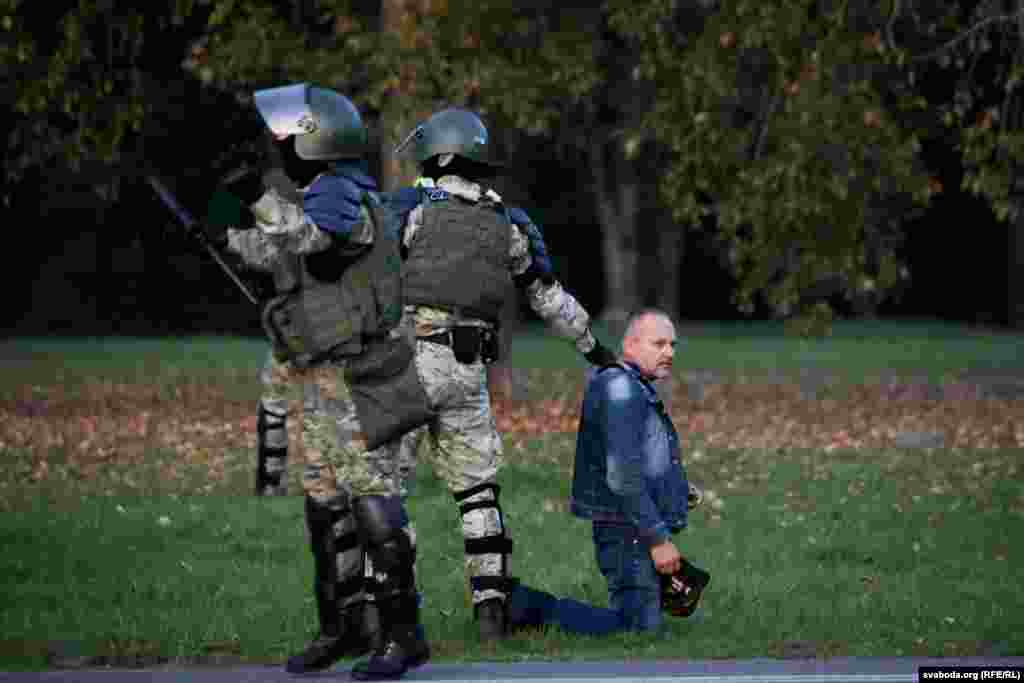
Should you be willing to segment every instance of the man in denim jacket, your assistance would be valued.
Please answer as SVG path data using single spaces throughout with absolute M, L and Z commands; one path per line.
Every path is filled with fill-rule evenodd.
M 598 608 L 519 585 L 512 597 L 513 622 L 519 625 L 559 624 L 563 630 L 594 635 L 623 630 L 651 630 L 661 625 L 661 575 L 679 571 L 682 558 L 671 536 L 687 526 L 687 510 L 701 501 L 699 490 L 689 485 L 680 457 L 679 437 L 651 382 L 671 374 L 676 337 L 673 323 L 665 313 L 649 308 L 633 315 L 628 319 L 620 361 L 594 373 L 585 392 L 577 443 L 571 505 L 573 515 L 592 520 L 598 566 L 608 583 L 610 609 Z

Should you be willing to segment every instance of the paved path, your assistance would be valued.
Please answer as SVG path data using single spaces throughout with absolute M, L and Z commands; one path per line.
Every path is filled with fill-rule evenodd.
M 930 659 L 916 658 L 846 658 L 787 660 L 772 659 L 681 661 L 516 663 L 495 664 L 487 663 L 430 663 L 407 674 L 402 680 L 447 683 L 485 680 L 500 683 L 625 683 L 653 681 L 657 683 L 918 683 L 918 666 L 1024 667 L 1024 657 Z M 244 667 L 128 670 L 114 669 L 90 669 L 28 673 L 0 672 L 0 683 L 100 683 L 294 683 L 298 681 L 345 681 L 350 680 L 348 668 L 344 666 L 314 675 L 293 676 L 276 667 Z

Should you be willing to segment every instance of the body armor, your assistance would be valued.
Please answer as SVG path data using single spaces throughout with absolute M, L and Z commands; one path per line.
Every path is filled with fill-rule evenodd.
M 509 223 L 503 207 L 489 202 L 471 203 L 455 196 L 438 201 L 433 201 L 423 206 L 423 222 L 412 239 L 404 266 L 403 283 L 405 303 L 443 308 L 494 323 L 498 321 L 511 281 L 507 263 L 510 246 Z
M 373 223 L 374 237 L 372 245 L 358 249 L 340 245 L 316 255 L 290 258 L 282 262 L 275 272 L 275 279 L 283 285 L 292 284 L 266 305 L 263 315 L 264 326 L 278 354 L 300 365 L 308 365 L 327 358 L 348 358 L 361 354 L 369 338 L 384 335 L 397 324 L 401 314 L 401 278 L 398 233 L 383 216 L 379 201 L 367 192 L 364 198 Z

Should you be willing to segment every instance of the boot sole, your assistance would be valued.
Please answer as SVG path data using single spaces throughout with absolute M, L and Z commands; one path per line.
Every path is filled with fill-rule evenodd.
M 349 658 L 361 657 L 370 653 L 372 648 L 367 647 L 364 649 L 351 649 L 333 656 L 332 660 L 321 665 L 322 666 L 299 668 L 290 668 L 287 662 L 284 667 L 286 672 L 294 674 L 313 673 L 328 670 L 340 661 Z
M 417 668 L 429 661 L 431 654 L 429 648 L 420 655 L 409 660 L 406 667 L 402 672 L 391 675 L 372 674 L 360 672 L 354 670 L 350 671 L 350 675 L 353 679 L 361 681 L 370 681 L 397 680 L 410 670 Z

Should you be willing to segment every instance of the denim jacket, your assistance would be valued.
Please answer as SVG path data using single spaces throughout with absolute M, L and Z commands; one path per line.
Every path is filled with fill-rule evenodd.
M 600 369 L 590 379 L 584 397 L 576 449 L 570 509 L 574 515 L 593 520 L 634 526 L 650 545 L 667 540 L 672 533 L 686 527 L 688 482 L 680 456 L 679 438 L 671 420 L 653 387 L 632 364 L 623 362 Z

